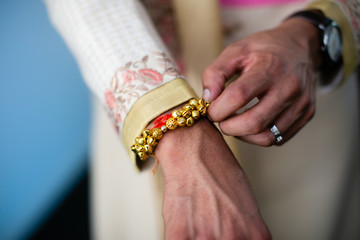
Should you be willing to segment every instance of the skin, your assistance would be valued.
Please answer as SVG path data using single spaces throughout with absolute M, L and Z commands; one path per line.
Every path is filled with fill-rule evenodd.
M 305 20 L 298 18 L 293 18 L 284 22 L 276 28 L 258 33 L 234 43 L 226 48 L 214 62 L 207 67 L 203 73 L 204 98 L 212 101 L 209 111 L 209 115 L 212 120 L 220 123 L 221 131 L 227 135 L 231 135 L 250 143 L 262 146 L 270 146 L 275 143 L 275 139 L 268 127 L 275 123 L 283 138 L 281 145 L 295 135 L 313 116 L 315 112 L 315 72 L 321 65 L 321 58 L 319 34 L 317 28 Z M 248 104 L 253 98 L 258 98 L 259 103 L 240 114 L 235 112 Z M 225 89 L 225 83 L 235 74 L 241 75 Z
M 210 91 L 209 99 L 213 101 L 209 109 L 209 114 L 213 121 L 220 122 L 221 130 L 226 134 L 237 136 L 245 141 L 264 146 L 272 145 L 275 140 L 268 128 L 272 121 L 276 123 L 286 141 L 290 138 L 314 115 L 314 72 L 321 64 L 316 28 L 302 19 L 290 19 L 274 29 L 256 34 L 231 45 L 205 70 L 203 79 L 204 87 Z M 154 152 L 161 163 L 164 179 L 163 214 L 166 239 L 271 239 L 271 235 L 260 214 L 248 181 L 242 169 L 219 132 L 208 119 L 201 119 L 191 127 L 182 128 L 166 133 Z M 244 106 L 254 97 L 258 97 L 261 101 L 247 112 L 237 115 L 233 113 Z M 240 77 L 232 83 L 224 90 L 224 84 L 234 73 L 239 73 Z
M 160 161 L 164 177 L 163 215 L 165 230 L 165 239 L 271 239 L 270 233 L 261 217 L 248 181 L 242 169 L 219 132 L 208 119 L 201 119 L 194 126 L 180 129 L 166 133 L 156 149 L 156 155 Z

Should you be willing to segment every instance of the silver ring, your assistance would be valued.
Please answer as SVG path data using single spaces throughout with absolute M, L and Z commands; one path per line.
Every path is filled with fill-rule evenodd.
M 275 138 L 277 143 L 280 143 L 282 140 L 283 139 L 278 129 L 274 123 L 270 128 L 270 130 L 273 134 Z

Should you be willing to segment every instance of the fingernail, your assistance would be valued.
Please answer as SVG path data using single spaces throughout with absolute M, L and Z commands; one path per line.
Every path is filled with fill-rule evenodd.
M 210 99 L 210 90 L 205 88 L 203 91 L 203 98 L 205 101 L 209 101 Z

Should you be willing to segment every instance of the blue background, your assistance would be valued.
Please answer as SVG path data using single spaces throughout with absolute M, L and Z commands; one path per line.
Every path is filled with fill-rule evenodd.
M 36 228 L 56 205 L 75 182 L 80 173 L 85 169 L 88 149 L 90 117 L 88 90 L 82 80 L 76 64 L 65 44 L 50 23 L 44 3 L 40 1 L 14 0 L 0 0 L 0 7 L 0 182 L 0 240 L 23 238 Z

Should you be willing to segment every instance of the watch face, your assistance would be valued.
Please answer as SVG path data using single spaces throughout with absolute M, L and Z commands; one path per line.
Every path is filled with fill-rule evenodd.
M 336 24 L 331 24 L 325 29 L 324 34 L 324 46 L 326 47 L 328 55 L 333 62 L 338 62 L 338 61 L 341 57 L 342 48 L 341 37 L 340 31 Z

